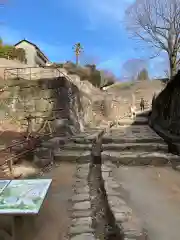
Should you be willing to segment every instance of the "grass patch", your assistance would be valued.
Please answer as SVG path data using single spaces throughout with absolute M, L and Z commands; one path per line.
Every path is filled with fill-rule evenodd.
M 115 88 L 119 90 L 119 89 L 124 90 L 130 89 L 135 83 L 135 82 L 130 81 L 132 82 L 122 82 L 115 84 L 114 84 L 112 88 L 114 88 L 115 90 Z

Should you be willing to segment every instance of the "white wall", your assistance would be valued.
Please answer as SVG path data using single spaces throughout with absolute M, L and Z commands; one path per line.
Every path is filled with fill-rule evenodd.
M 27 64 L 34 67 L 41 65 L 43 66 L 47 64 L 42 60 L 42 59 L 38 57 L 36 48 L 32 45 L 24 41 L 22 42 L 15 47 L 18 48 L 22 48 L 24 49 L 26 54 Z
M 35 61 L 38 66 L 40 65 L 41 66 L 42 65 L 43 66 L 47 65 L 46 64 L 42 59 L 37 56 L 37 51 L 35 54 Z
M 36 50 L 35 47 L 30 44 L 28 44 L 28 43 L 24 41 L 25 42 L 22 42 L 15 47 L 18 48 L 22 48 L 24 49 L 26 54 L 27 64 L 31 66 L 36 66 L 35 59 L 36 54 Z

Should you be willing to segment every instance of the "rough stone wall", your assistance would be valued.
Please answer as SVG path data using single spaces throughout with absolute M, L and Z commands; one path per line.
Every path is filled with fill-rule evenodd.
M 1 108 L 1 112 L 5 112 L 8 113 L 8 116 L 15 119 L 20 122 L 22 127 L 23 125 L 26 130 L 27 126 L 27 122 L 26 118 L 29 114 L 33 117 L 32 124 L 32 131 L 38 131 L 42 127 L 45 120 L 49 120 L 50 126 L 55 132 L 72 134 L 81 130 L 82 131 L 84 126 L 93 118 L 91 103 L 91 99 L 79 89 L 76 85 L 69 81 L 64 77 L 60 77 L 56 78 L 35 80 L 24 80 L 20 79 L 16 80 L 11 80 L 12 86 L 8 88 L 1 94 L 0 98 Z
M 113 100 L 111 103 L 111 114 L 110 114 L 112 119 L 117 120 L 118 120 L 123 117 L 124 117 L 125 115 L 126 117 L 129 112 L 129 108 L 130 104 L 128 104 L 122 101 L 118 100 Z
M 103 109 L 103 113 L 106 118 L 107 116 L 110 121 L 117 120 L 121 119 L 122 117 L 127 116 L 129 112 L 130 102 L 120 97 L 117 97 L 111 94 L 106 93 L 105 95 L 104 93 L 104 98 L 102 102 Z
M 18 90 L 19 86 L 15 87 L 10 90 L 11 91 L 10 98 L 12 98 L 11 102 L 10 109 L 16 105 L 13 115 L 19 115 L 21 116 L 19 108 L 22 108 L 22 102 L 24 102 L 24 107 L 26 110 L 25 116 L 33 107 L 35 113 L 41 115 L 42 109 L 38 109 L 44 107 L 43 112 L 43 117 L 47 117 L 48 113 L 48 109 L 53 108 L 53 115 L 57 116 L 56 109 L 59 114 L 68 115 L 69 109 L 68 104 L 72 105 L 76 108 L 81 105 L 82 109 L 78 115 L 78 121 L 82 127 L 83 125 L 82 120 L 86 124 L 91 126 L 98 125 L 105 121 L 114 120 L 121 118 L 127 112 L 128 108 L 127 104 L 123 102 L 117 97 L 114 98 L 114 94 L 108 94 L 94 87 L 90 82 L 86 81 L 82 81 L 79 76 L 72 74 L 68 74 L 65 69 L 37 68 L 23 68 L 18 70 L 18 75 L 17 73 L 17 69 L 11 69 L 6 72 L 6 82 L 12 80 L 12 85 L 18 81 L 13 78 L 18 77 L 25 80 L 21 84 L 21 90 Z M 33 90 L 36 87 L 29 86 L 33 84 L 36 85 L 37 81 L 43 81 L 37 79 L 43 79 L 44 82 L 52 81 L 52 79 L 57 79 L 61 79 L 66 78 L 66 87 L 61 86 L 60 93 L 61 96 L 58 97 L 57 94 L 53 97 L 51 95 L 53 91 L 43 89 L 41 92 L 41 86 L 39 89 Z M 62 110 L 56 108 L 53 104 L 54 99 L 59 98 L 59 102 L 63 102 L 62 99 L 66 99 L 68 94 L 71 94 L 73 88 L 76 93 L 78 92 L 79 97 L 71 98 L 71 104 L 67 101 L 61 106 Z M 25 100 L 24 97 L 20 97 L 21 104 L 17 103 L 16 98 L 23 94 L 27 97 Z M 34 124 L 36 127 L 38 121 L 42 121 L 39 115 Z M 74 111 L 70 110 L 70 114 L 75 118 Z M 28 93 L 28 91 L 35 91 L 36 93 L 32 94 Z M 26 85 L 27 81 L 30 90 L 26 90 L 29 88 Z M 33 96 L 28 99 L 27 95 Z M 23 112 L 24 108 L 20 111 Z M 68 86 L 74 86 L 69 88 Z M 67 88 L 70 90 L 67 92 Z M 71 96 L 74 96 L 73 92 Z M 48 100 L 52 98 L 52 101 Z M 39 97 L 41 99 L 36 99 Z M 66 118 L 68 116 L 63 116 Z M 37 94 L 40 92 L 40 95 Z M 33 103 L 31 102 L 36 101 Z
M 175 135 L 180 135 L 180 83 L 180 70 L 177 74 L 167 85 L 160 93 L 156 98 L 153 103 L 152 106 L 152 112 L 150 118 L 150 123 L 153 127 L 154 124 L 159 125 L 162 129 L 166 130 Z

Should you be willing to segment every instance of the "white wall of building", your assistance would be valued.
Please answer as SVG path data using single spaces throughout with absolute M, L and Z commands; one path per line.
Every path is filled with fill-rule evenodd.
M 40 66 L 45 66 L 46 64 L 44 60 L 40 58 L 37 54 L 37 49 L 32 45 L 25 41 L 22 41 L 21 43 L 14 47 L 18 48 L 22 48 L 24 49 L 26 54 L 27 64 L 33 67 Z M 40 53 L 39 53 L 42 57 L 43 59 L 43 55 Z
M 47 61 L 46 59 L 46 63 L 44 59 L 44 58 L 40 52 L 39 55 L 42 56 L 42 58 L 37 55 L 38 53 L 36 49 L 35 57 L 35 61 L 37 66 L 45 66 Z
M 22 42 L 15 47 L 18 48 L 22 48 L 24 49 L 26 54 L 27 64 L 31 66 L 35 66 L 36 65 L 35 61 L 36 51 L 35 47 L 33 45 L 29 44 L 28 43 L 24 41 L 25 42 Z

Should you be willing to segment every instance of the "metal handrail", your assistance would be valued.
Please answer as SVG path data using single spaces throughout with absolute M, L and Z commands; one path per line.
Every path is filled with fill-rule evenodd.
M 25 70 L 30 69 L 30 72 L 25 74 L 26 75 L 30 74 L 30 76 L 31 74 L 30 79 L 32 78 L 32 74 L 36 74 L 39 73 L 44 72 L 44 68 L 46 70 L 48 70 L 52 72 L 52 70 L 57 70 L 58 73 L 59 71 L 59 76 L 62 75 L 67 78 L 70 82 L 73 82 L 73 80 L 66 74 L 62 71 L 60 71 L 60 69 L 56 67 L 51 68 L 51 67 L 46 66 L 44 67 L 33 67 L 17 68 L 6 68 L 4 71 L 4 80 L 6 80 L 6 73 L 10 72 L 10 74 L 14 75 L 18 78 L 20 74 L 19 74 L 18 70 Z M 40 69 L 40 71 L 36 73 L 33 73 L 32 70 L 34 69 Z M 16 69 L 16 73 L 12 73 L 11 71 L 15 71 Z
M 8 80 L 8 74 L 14 77 L 15 78 L 20 79 L 18 78 L 25 79 L 22 77 L 26 77 L 26 79 L 31 80 L 35 75 L 35 77 L 42 73 L 45 73 L 45 71 L 50 73 L 51 75 L 53 71 L 57 71 L 60 74 L 64 74 L 57 68 L 52 68 L 48 67 L 44 66 L 46 67 L 32 67 L 16 68 L 6 68 L 4 71 L 4 80 Z M 34 72 L 32 71 L 34 70 L 38 70 L 40 71 Z M 58 77 L 61 75 L 56 76 Z M 26 71 L 28 72 L 25 72 Z

